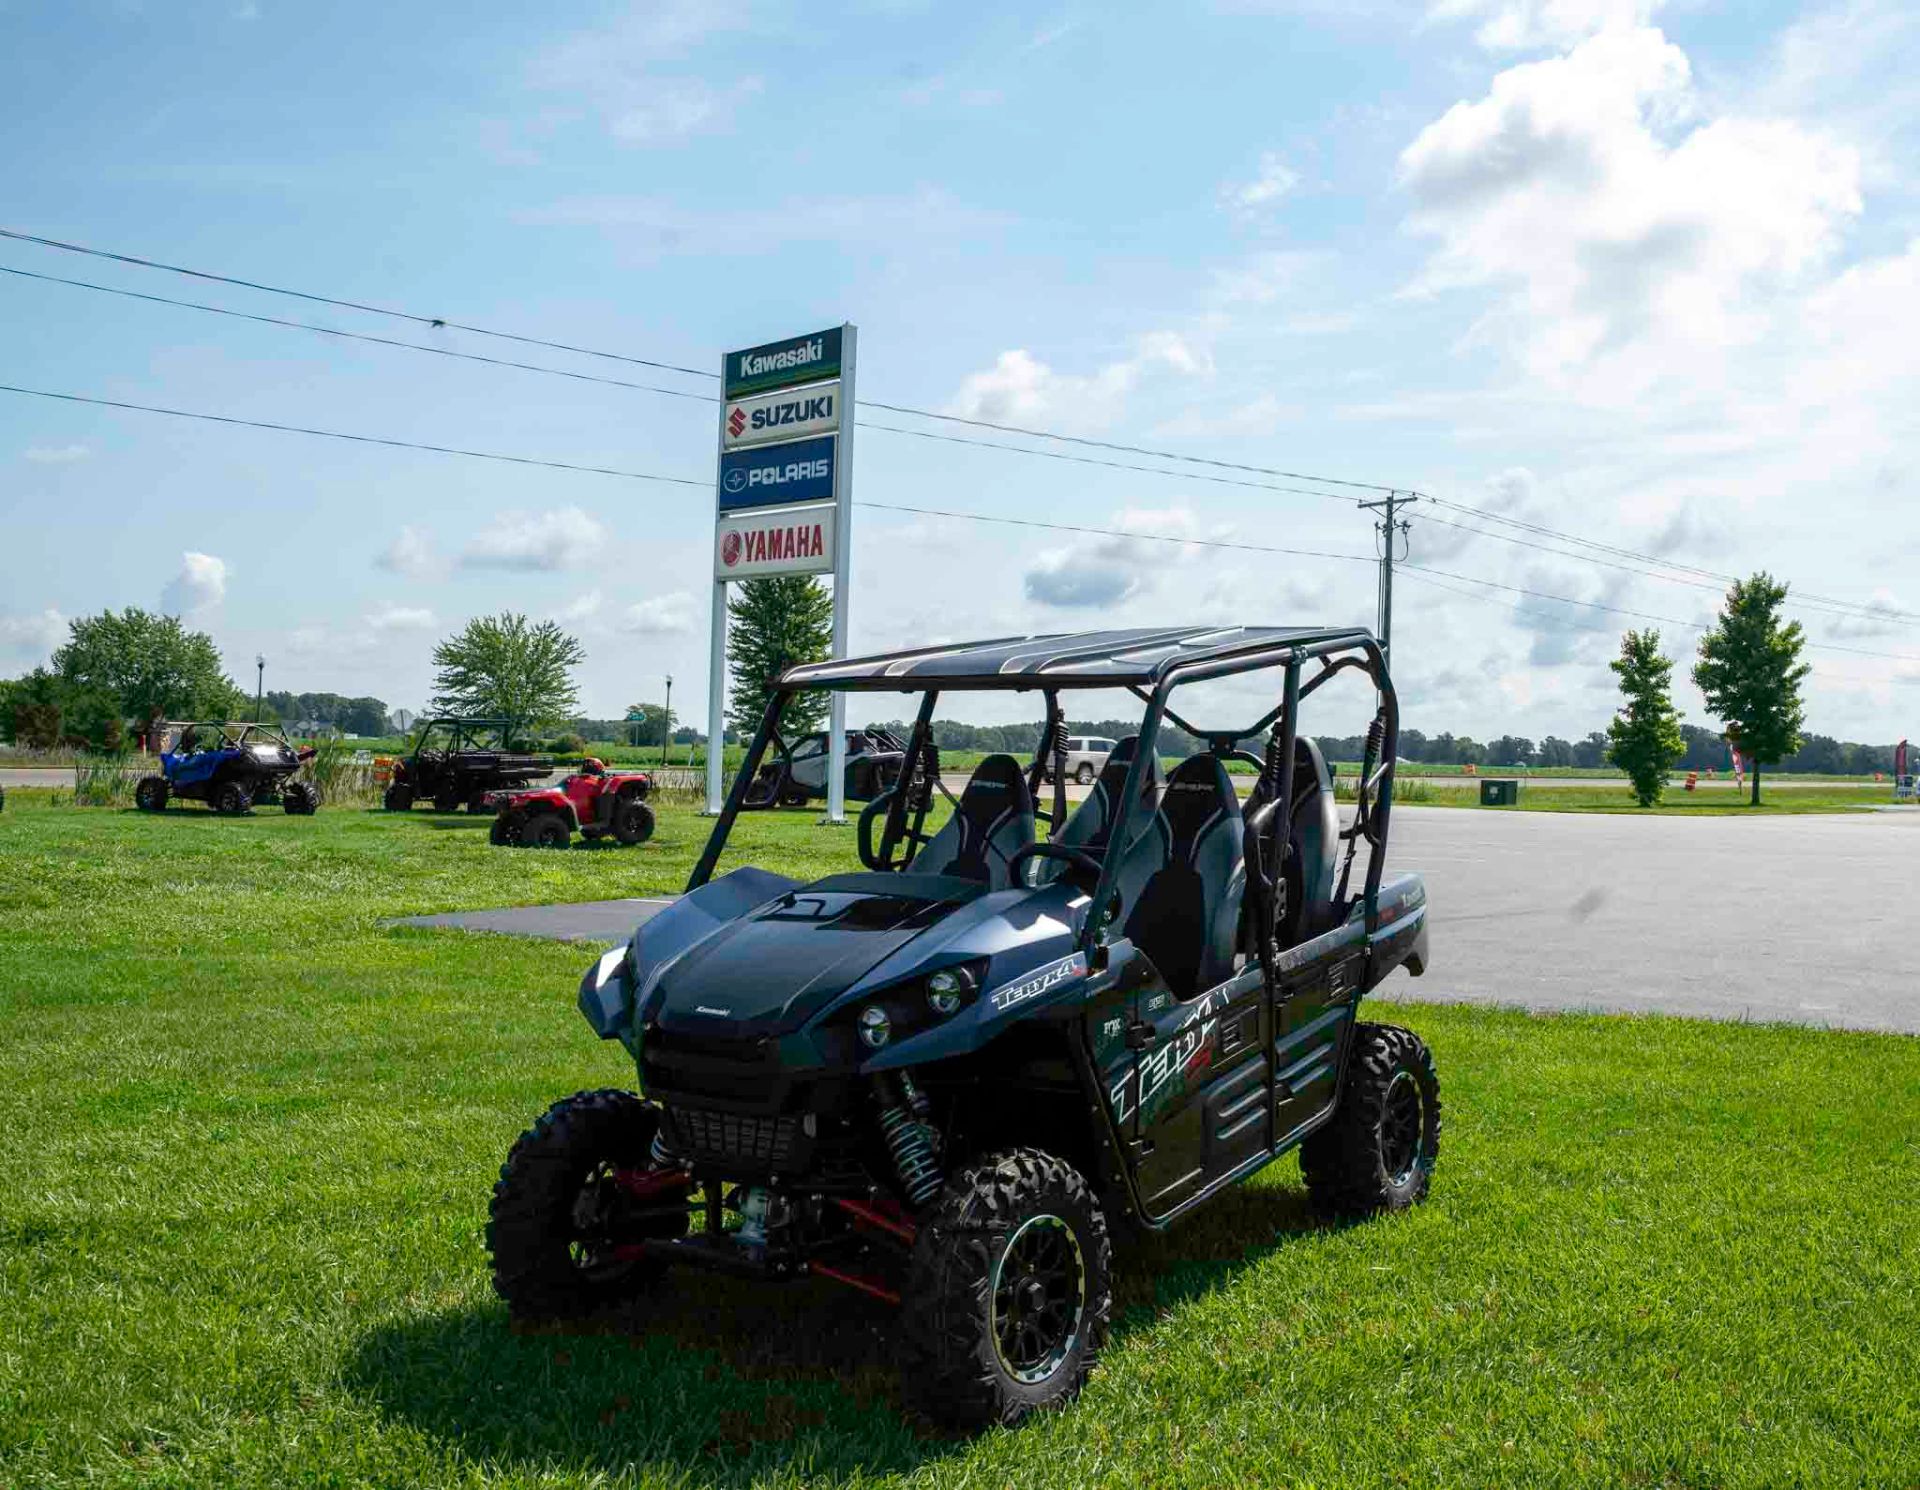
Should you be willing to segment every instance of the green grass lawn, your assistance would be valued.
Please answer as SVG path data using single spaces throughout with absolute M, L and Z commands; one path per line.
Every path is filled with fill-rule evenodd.
M 1019 1431 L 963 1440 L 923 1437 L 902 1421 L 893 1392 L 887 1311 L 825 1282 L 775 1290 L 692 1275 L 585 1331 L 516 1336 L 487 1286 L 481 1234 L 489 1185 L 512 1137 L 558 1095 L 632 1079 L 617 1047 L 594 1041 L 572 1006 L 585 949 L 506 938 L 382 930 L 393 914 L 677 889 L 704 824 L 671 810 L 647 847 L 537 854 L 488 849 L 483 819 L 327 811 L 312 819 L 58 809 L 23 791 L 0 814 L 0 1108 L 10 1149 L 0 1172 L 0 1486 L 370 1486 L 1392 1484 L 1843 1486 L 1920 1484 L 1920 1040 L 1793 1029 L 1413 1006 L 1374 1010 L 1416 1027 L 1436 1049 L 1447 1104 L 1444 1152 L 1430 1203 L 1401 1218 L 1336 1229 L 1312 1224 L 1291 1159 L 1119 1264 L 1117 1330 L 1104 1364 L 1078 1407 Z M 793 812 L 742 820 L 757 860 L 794 871 L 849 864 L 853 837 Z
M 1525 781 L 1521 786 L 1516 807 L 1490 807 L 1483 810 L 1597 813 L 1652 813 L 1666 815 L 1785 815 L 1844 812 L 1893 804 L 1892 788 L 1889 784 L 1795 786 L 1784 788 L 1764 782 L 1760 806 L 1750 806 L 1747 793 L 1728 784 L 1704 784 L 1693 793 L 1671 787 L 1659 804 L 1643 810 L 1624 783 L 1616 787 L 1575 787 Z M 1427 805 L 1480 808 L 1478 782 L 1444 783 L 1429 778 L 1396 784 L 1396 800 Z

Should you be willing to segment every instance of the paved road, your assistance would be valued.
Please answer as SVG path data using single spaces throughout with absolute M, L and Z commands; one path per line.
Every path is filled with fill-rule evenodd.
M 1515 1004 L 1540 1009 L 1594 1009 L 1827 1025 L 1920 1033 L 1920 812 L 1746 819 L 1499 814 L 1405 807 L 1395 814 L 1393 862 L 1427 874 L 1433 914 L 1433 967 L 1422 980 L 1394 976 L 1384 991 L 1394 998 Z M 631 900 L 417 918 L 410 923 L 611 943 L 663 904 Z
M 1392 979 L 1391 996 L 1807 1023 L 1920 1033 L 1920 811 L 1741 819 L 1467 812 L 1406 807 L 1395 813 L 1393 861 L 1427 874 L 1432 904 L 1433 967 L 1423 980 Z

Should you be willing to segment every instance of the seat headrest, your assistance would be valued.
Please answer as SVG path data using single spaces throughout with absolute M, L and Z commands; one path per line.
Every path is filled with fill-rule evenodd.
M 1103 764 L 1098 779 L 1110 803 L 1118 804 L 1125 787 L 1126 776 L 1137 753 L 1139 737 L 1133 734 L 1119 740 Z M 1148 771 L 1143 781 L 1142 798 L 1150 805 L 1164 784 L 1164 773 L 1157 755 L 1150 761 Z
M 1224 762 L 1205 753 L 1181 761 L 1168 776 L 1159 809 L 1167 823 L 1172 841 L 1172 855 L 1176 862 L 1185 858 L 1210 825 L 1223 814 L 1238 818 L 1242 811 Z
M 982 829 L 990 829 L 996 821 L 1008 812 L 1031 815 L 1033 811 L 1032 797 L 1020 764 L 1012 755 L 1002 753 L 985 756 L 975 769 L 959 799 L 956 811 L 974 822 Z

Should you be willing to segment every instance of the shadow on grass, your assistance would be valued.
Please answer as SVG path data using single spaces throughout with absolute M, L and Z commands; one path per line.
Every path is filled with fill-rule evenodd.
M 623 1307 L 561 1329 L 515 1330 L 500 1304 L 455 1309 L 391 1323 L 368 1334 L 347 1365 L 346 1382 L 389 1418 L 428 1435 L 465 1458 L 499 1466 L 615 1475 L 633 1469 L 738 1487 L 785 1470 L 808 1479 L 901 1473 L 965 1449 L 967 1440 L 935 1434 L 908 1419 L 895 1378 L 895 1311 L 823 1280 L 775 1286 L 683 1270 Z M 1152 1332 L 1164 1312 L 1230 1282 L 1235 1273 L 1317 1226 L 1299 1189 L 1264 1185 L 1231 1190 L 1170 1233 L 1137 1241 L 1116 1254 L 1114 1348 Z

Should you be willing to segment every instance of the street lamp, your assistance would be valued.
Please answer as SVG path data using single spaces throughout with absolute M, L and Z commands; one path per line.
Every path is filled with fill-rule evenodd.
M 256 654 L 257 682 L 255 721 L 260 722 L 263 717 L 263 690 L 265 658 L 263 654 Z
M 672 677 L 670 673 L 665 675 L 666 699 L 663 727 L 662 766 L 668 765 L 668 755 L 670 744 L 672 724 L 671 697 Z

